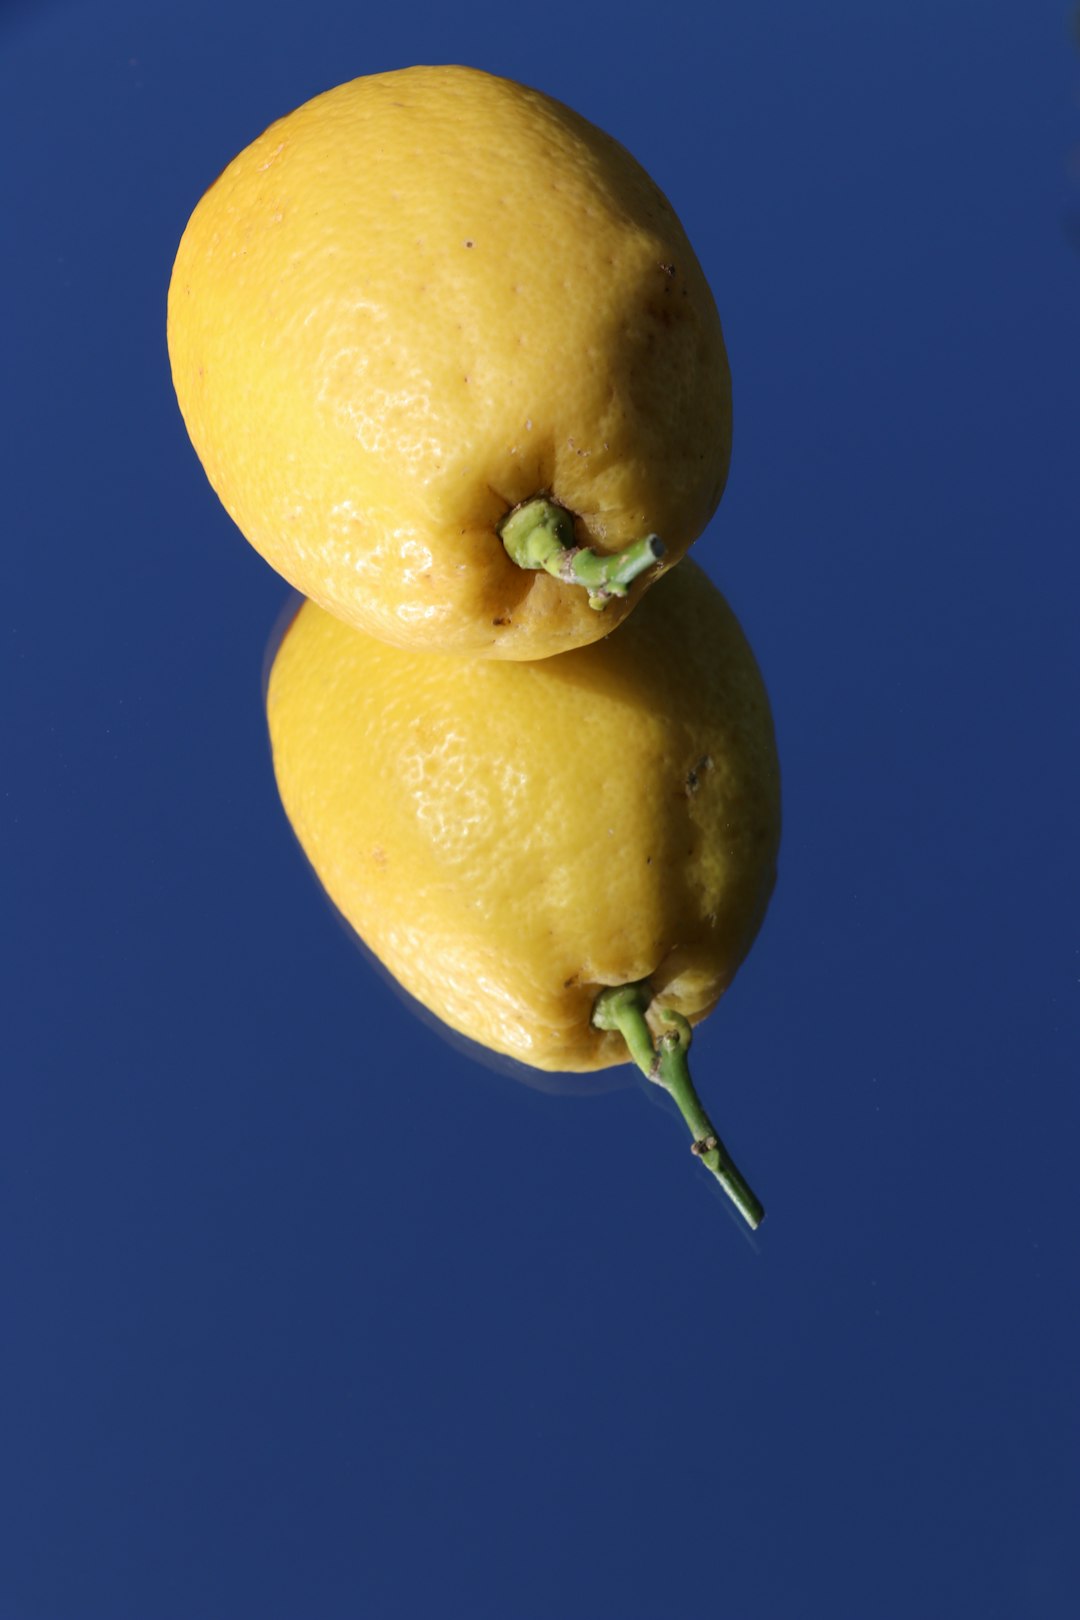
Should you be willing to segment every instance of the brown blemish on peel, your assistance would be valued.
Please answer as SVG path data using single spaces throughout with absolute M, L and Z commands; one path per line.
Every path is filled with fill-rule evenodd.
M 702 775 L 713 768 L 713 761 L 710 755 L 705 755 L 688 771 L 685 781 L 685 793 L 688 798 L 698 791 Z

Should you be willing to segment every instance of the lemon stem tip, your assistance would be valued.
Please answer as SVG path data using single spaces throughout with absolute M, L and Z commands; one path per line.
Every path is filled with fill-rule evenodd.
M 631 984 L 602 990 L 594 1006 L 593 1022 L 599 1029 L 616 1030 L 624 1036 L 630 1057 L 647 1077 L 670 1092 L 690 1130 L 693 1139 L 691 1151 L 714 1176 L 752 1230 L 757 1228 L 764 1217 L 764 1208 L 743 1177 L 705 1111 L 691 1079 L 687 1055 L 693 1034 L 687 1018 L 670 1008 L 656 1007 L 653 1016 L 663 1026 L 655 1041 L 646 1016 L 650 993 L 647 984 Z
M 554 577 L 587 589 L 590 606 L 601 612 L 613 597 L 625 597 L 631 583 L 664 555 L 664 547 L 658 536 L 651 533 L 606 556 L 575 544 L 572 517 L 568 510 L 548 497 L 535 497 L 516 506 L 498 526 L 498 533 L 511 560 L 521 568 L 546 571 Z

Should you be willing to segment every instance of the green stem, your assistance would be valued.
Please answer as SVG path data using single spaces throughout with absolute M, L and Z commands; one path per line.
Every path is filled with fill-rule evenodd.
M 566 582 L 582 586 L 588 593 L 590 606 L 601 612 L 612 597 L 625 597 L 630 583 L 662 557 L 665 548 L 655 534 L 633 541 L 617 552 L 605 555 L 575 545 L 572 517 L 564 507 L 546 497 L 537 497 L 519 505 L 500 523 L 498 532 L 510 558 L 523 569 L 541 569 Z
M 606 1030 L 616 1030 L 623 1035 L 633 1061 L 649 1078 L 655 1078 L 653 1071 L 656 1061 L 652 1035 L 645 1016 L 645 994 L 648 986 L 636 983 L 605 989 L 598 997 L 594 1006 L 592 1021 L 596 1027 Z
M 740 1172 L 705 1111 L 691 1079 L 687 1056 L 693 1032 L 687 1019 L 670 1008 L 655 1008 L 655 1015 L 666 1027 L 654 1044 L 646 1017 L 648 985 L 634 984 L 604 990 L 594 1005 L 593 1023 L 601 1029 L 617 1030 L 623 1035 L 632 1059 L 647 1077 L 669 1090 L 693 1136 L 692 1151 L 709 1169 L 752 1229 L 757 1229 L 764 1217 L 764 1208 Z

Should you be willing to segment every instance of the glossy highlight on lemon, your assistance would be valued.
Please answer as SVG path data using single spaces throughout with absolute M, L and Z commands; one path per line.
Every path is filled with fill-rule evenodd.
M 275 772 L 285 811 L 323 886 L 357 933 L 406 989 L 452 1028 L 497 1051 L 544 1070 L 586 1071 L 628 1061 L 623 1035 L 592 1023 L 602 988 L 648 981 L 655 1003 L 697 1022 L 717 1004 L 754 939 L 773 889 L 780 825 L 779 774 L 768 699 L 753 655 L 728 604 L 695 564 L 686 562 L 660 582 L 616 636 L 557 658 L 529 664 L 412 653 L 356 631 L 310 602 L 302 606 L 279 646 L 268 681 L 267 709 Z
M 317 97 L 271 126 L 230 164 L 197 205 L 180 242 L 168 296 L 168 339 L 176 394 L 191 438 L 211 483 L 238 526 L 266 560 L 309 597 L 350 624 L 393 644 L 517 660 L 539 659 L 607 636 L 701 532 L 721 499 L 732 442 L 730 380 L 719 316 L 701 268 L 669 202 L 624 147 L 569 109 L 537 91 L 466 67 L 416 67 L 357 79 Z M 580 585 L 514 565 L 498 535 L 507 514 L 533 497 L 548 497 L 571 516 L 575 544 L 606 555 L 656 533 L 664 557 L 597 613 Z

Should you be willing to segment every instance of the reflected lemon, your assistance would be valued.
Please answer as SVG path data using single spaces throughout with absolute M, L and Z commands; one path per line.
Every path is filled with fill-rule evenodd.
M 196 206 L 178 249 L 168 297 L 168 339 L 176 393 L 191 438 L 213 487 L 246 537 L 296 588 L 352 625 L 397 646 L 461 651 L 508 660 L 534 660 L 606 637 L 704 528 L 722 495 L 731 449 L 730 379 L 719 317 L 700 266 L 669 202 L 618 142 L 540 92 L 464 67 L 418 67 L 361 78 L 321 95 L 274 124 L 233 160 Z M 509 517 L 536 497 L 554 502 L 566 546 L 607 558 L 659 536 L 621 580 L 595 593 L 571 582 L 560 562 L 517 566 L 500 538 Z

